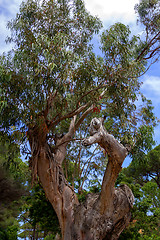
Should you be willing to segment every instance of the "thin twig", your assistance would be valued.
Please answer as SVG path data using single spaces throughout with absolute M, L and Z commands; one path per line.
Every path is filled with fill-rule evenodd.
M 154 45 L 154 42 L 153 42 L 157 37 L 160 33 L 160 30 L 150 41 L 147 45 L 142 51 L 136 59 L 136 61 L 138 61 L 148 48 L 149 48 Z
M 66 143 L 72 142 L 75 141 L 80 141 L 84 139 L 82 138 L 76 138 L 72 139 L 69 139 L 62 142 L 54 147 L 54 149 L 55 149 Z

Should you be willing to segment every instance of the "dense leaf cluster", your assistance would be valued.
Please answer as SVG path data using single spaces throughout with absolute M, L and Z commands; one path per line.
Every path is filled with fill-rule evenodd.
M 140 240 L 145 239 L 149 239 L 153 240 L 154 239 L 158 240 L 160 232 L 160 187 L 159 183 L 160 165 L 160 146 L 157 146 L 145 155 L 143 161 L 138 161 L 138 159 L 131 163 L 128 168 L 123 169 L 118 178 L 117 185 L 126 183 L 132 190 L 134 194 L 135 198 L 135 202 L 134 207 L 132 213 L 132 220 L 128 227 L 121 236 L 120 239 L 138 239 Z
M 96 56 L 93 52 L 90 42 L 94 35 L 98 32 L 102 25 L 100 21 L 97 17 L 92 17 L 85 9 L 83 1 L 79 0 L 70 1 L 52 0 L 44 1 L 30 0 L 22 3 L 20 10 L 15 19 L 9 22 L 8 26 L 11 31 L 11 37 L 7 40 L 15 42 L 15 49 L 6 55 L 1 56 L 0 78 L 1 100 L 1 114 L 2 130 L 7 130 L 11 131 L 10 127 L 19 125 L 20 130 L 19 139 L 24 140 L 26 128 L 32 127 L 39 124 L 43 132 L 48 130 L 48 138 L 54 137 L 50 133 L 60 131 L 64 133 L 67 129 L 63 129 L 63 125 L 69 126 L 69 119 L 78 111 L 80 116 L 86 109 L 84 106 L 88 107 L 94 105 L 93 112 L 97 113 L 102 112 L 106 117 L 106 127 L 122 141 L 128 133 L 130 139 L 135 132 L 135 116 L 136 106 L 135 101 L 137 100 L 141 84 L 138 77 L 142 74 L 145 69 L 145 62 L 137 60 L 138 55 L 142 48 L 140 38 L 135 36 L 131 37 L 131 33 L 128 26 L 118 23 L 103 32 L 101 36 L 101 43 L 102 57 Z M 151 108 L 148 114 L 147 124 L 153 123 L 154 117 L 148 117 L 152 110 Z M 83 111 L 79 110 L 83 106 Z M 142 111 L 140 115 L 144 115 Z
M 143 51 L 140 53 L 138 58 L 142 58 L 148 60 L 146 59 L 151 59 L 152 62 L 156 61 L 159 57 L 160 47 L 160 1 L 158 0 L 143 0 L 138 4 L 136 4 L 135 8 L 136 12 L 138 12 L 139 19 L 137 20 L 141 23 L 142 23 L 145 28 L 146 36 L 145 35 L 144 47 Z

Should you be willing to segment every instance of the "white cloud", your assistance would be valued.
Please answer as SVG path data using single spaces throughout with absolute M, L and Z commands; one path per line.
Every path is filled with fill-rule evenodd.
M 10 31 L 6 28 L 8 21 L 14 18 L 19 9 L 19 5 L 21 4 L 22 0 L 0 0 L 0 54 L 4 52 L 6 52 L 10 50 L 11 49 L 11 45 L 9 44 L 6 45 L 5 41 L 6 39 L 6 37 L 10 35 Z
M 156 116 L 159 120 L 160 118 L 160 76 L 145 75 L 143 78 L 143 82 L 144 84 L 142 86 L 142 91 L 146 97 L 152 101 L 154 108 L 154 112 Z M 160 125 L 158 125 L 155 129 L 155 139 L 160 142 L 160 133 L 159 135 L 160 129 Z
M 139 3 L 139 0 L 84 0 L 87 9 L 92 15 L 97 16 L 103 21 L 104 28 L 107 28 L 117 22 L 120 22 L 126 25 L 129 25 L 131 30 L 132 34 L 136 35 L 140 35 L 142 31 L 142 26 L 138 25 L 137 24 L 137 16 L 135 12 L 134 8 L 137 3 Z
M 147 99 L 151 100 L 154 108 L 153 111 L 155 115 L 159 120 L 160 118 L 160 75 L 159 77 L 157 72 L 157 76 L 147 74 L 143 76 L 142 80 L 143 84 L 141 88 L 141 92 L 147 97 Z M 156 146 L 159 142 L 160 144 L 160 125 L 158 124 L 159 125 L 155 127 L 154 139 L 156 142 Z M 139 101 L 137 102 L 137 106 L 141 105 L 142 103 L 141 99 L 139 97 Z M 154 67 L 155 70 L 155 68 L 153 65 L 152 68 Z
M 3 14 L 4 14 L 10 18 L 14 17 L 18 11 L 19 9 L 19 5 L 21 4 L 22 0 L 0 0 L 0 8 L 2 9 L 1 12 L 3 9 Z
M 138 0 L 95 0 L 85 0 L 87 10 L 90 11 L 91 14 L 96 15 L 104 22 L 108 22 L 106 21 L 112 22 L 119 21 L 123 22 L 127 24 L 132 23 L 136 21 L 136 16 L 134 8 L 135 4 L 139 2 Z
M 146 92 L 147 94 L 147 92 L 151 92 L 154 98 L 155 97 L 159 96 L 160 99 L 160 77 L 158 76 L 153 76 L 145 75 L 145 78 L 144 76 L 143 81 L 142 90 Z
M 7 19 L 4 15 L 0 15 L 0 44 L 1 42 L 0 47 L 0 53 L 1 53 L 7 50 L 8 47 L 5 42 L 6 37 L 11 33 L 9 31 L 6 27 L 7 23 Z

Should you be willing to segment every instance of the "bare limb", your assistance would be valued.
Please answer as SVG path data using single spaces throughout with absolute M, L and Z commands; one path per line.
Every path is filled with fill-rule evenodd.
M 80 125 L 86 117 L 87 115 L 93 111 L 94 105 L 92 104 L 82 115 L 77 122 L 75 126 L 76 131 Z
M 94 156 L 96 151 L 98 148 L 97 146 L 93 151 L 93 152 L 89 159 L 87 161 L 85 165 L 84 163 L 84 165 L 81 171 L 80 178 L 82 178 L 82 174 L 85 166 L 86 165 L 87 165 L 86 169 L 84 173 L 83 180 L 80 187 L 79 187 L 78 191 L 81 191 L 83 187 L 83 183 L 84 184 L 88 169 L 91 161 Z
M 147 45 L 142 51 L 139 55 L 136 60 L 137 62 L 142 56 L 142 59 L 144 59 L 146 58 L 143 58 L 143 54 L 152 46 L 154 45 L 156 41 L 155 41 L 160 34 L 160 30 L 149 42 Z M 149 59 L 148 57 L 147 59 Z
M 92 143 L 97 143 L 107 152 L 108 156 L 108 162 L 106 170 L 104 175 L 100 199 L 101 205 L 101 212 L 103 213 L 107 211 L 109 215 L 109 207 L 112 205 L 113 197 L 115 190 L 114 186 L 118 175 L 121 170 L 121 166 L 124 160 L 128 153 L 127 149 L 115 139 L 112 135 L 108 134 L 106 130 L 103 125 L 103 123 L 104 119 L 100 118 L 99 119 L 95 118 L 94 118 L 91 122 L 89 130 L 90 135 L 91 136 L 86 139 L 84 139 L 83 144 L 86 146 L 94 144 Z
M 147 60 L 151 58 L 156 55 L 156 51 L 160 51 L 160 46 L 158 46 L 158 47 L 151 51 L 150 55 L 147 57 L 142 58 L 145 60 Z
M 62 142 L 54 147 L 54 149 L 55 149 L 66 143 L 77 141 L 81 141 L 85 139 L 82 138 L 73 138 Z
M 73 116 L 77 115 L 83 111 L 89 104 L 90 103 L 86 104 L 83 104 L 85 105 L 78 107 L 80 108 L 77 108 L 71 112 L 59 118 L 50 124 L 49 128 L 51 129 L 52 128 L 58 124 L 60 122 L 65 119 L 75 117 Z

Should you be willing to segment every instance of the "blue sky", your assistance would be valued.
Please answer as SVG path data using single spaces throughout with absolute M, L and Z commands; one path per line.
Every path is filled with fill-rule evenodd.
M 113 1 L 107 0 L 85 0 L 86 7 L 91 14 L 99 16 L 103 23 L 105 28 L 109 27 L 112 24 L 116 22 L 121 22 L 130 26 L 131 30 L 133 34 L 142 34 L 143 30 L 140 26 L 138 26 L 136 21 L 137 17 L 135 13 L 134 8 L 135 4 L 138 3 L 138 0 L 111 0 Z M 150 69 L 142 78 L 143 83 L 142 87 L 142 91 L 145 95 L 145 96 L 151 100 L 155 109 L 156 116 L 160 118 L 160 62 L 153 64 Z M 5 44 L 6 35 L 9 35 L 9 31 L 5 28 L 7 23 L 10 19 L 14 18 L 19 9 L 19 6 L 22 0 L 0 0 L 0 54 L 9 50 L 13 46 Z M 160 144 L 160 124 L 155 130 L 155 139 L 157 143 L 156 145 Z

